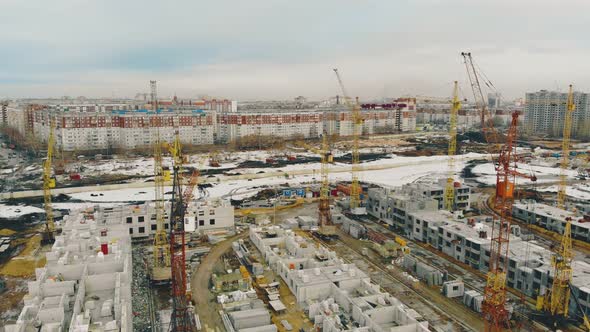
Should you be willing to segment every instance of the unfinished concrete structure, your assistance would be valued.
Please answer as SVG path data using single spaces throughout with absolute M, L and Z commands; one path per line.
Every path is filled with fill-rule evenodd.
M 486 273 L 489 266 L 491 237 L 492 217 L 484 216 L 465 218 L 441 209 L 440 211 L 418 211 L 409 213 L 407 220 L 414 231 L 411 235 L 412 239 L 429 244 L 443 253 L 457 260 L 481 271 Z M 507 286 L 516 289 L 533 298 L 551 288 L 553 280 L 553 269 L 551 265 L 551 259 L 553 252 L 543 247 L 533 240 L 527 241 L 522 238 L 519 225 L 512 225 L 510 239 L 510 247 L 508 255 L 508 268 L 506 279 Z M 583 261 L 574 261 L 572 265 L 574 270 L 572 282 L 572 291 L 578 298 L 583 311 L 590 309 L 590 264 Z M 572 298 L 570 302 L 570 314 L 575 318 L 579 309 Z M 553 210 L 554 208 L 543 211 Z
M 265 227 L 250 227 L 250 239 L 258 249 L 270 267 L 280 275 L 295 296 L 299 304 L 308 308 L 310 317 L 319 331 L 328 332 L 344 331 L 405 332 L 420 332 L 429 331 L 428 322 L 415 311 L 390 294 L 381 292 L 379 286 L 372 283 L 369 276 L 352 264 L 345 264 L 335 253 L 300 236 L 291 231 L 275 226 Z
M 539 226 L 548 230 L 563 234 L 567 217 L 571 218 L 571 235 L 573 239 L 581 240 L 586 242 L 590 242 L 590 216 L 583 216 L 568 210 L 564 210 L 553 206 L 531 201 L 521 201 L 514 204 L 513 211 L 513 216 L 531 224 Z
M 209 201 L 195 201 L 188 206 L 185 217 L 185 229 L 187 233 L 196 233 L 203 234 L 223 230 L 232 230 L 234 227 L 234 209 L 227 200 L 211 200 Z M 154 202 L 148 202 L 143 204 L 112 207 L 95 207 L 97 220 L 101 221 L 108 220 L 117 220 L 126 225 L 129 235 L 133 238 L 143 238 L 155 234 L 157 225 Z M 169 230 L 169 219 L 170 203 L 166 201 L 164 210 L 165 212 L 165 229 Z
M 412 233 L 413 228 L 407 220 L 407 213 L 419 211 L 438 211 L 438 202 L 434 199 L 417 192 L 412 192 L 402 193 L 398 191 L 384 188 L 370 188 L 368 191 L 367 205 L 367 213 L 384 221 L 393 229 L 399 232 L 403 235 L 408 235 Z
M 5 327 L 7 332 L 44 331 L 132 331 L 131 286 L 132 272 L 130 238 L 124 225 L 115 220 L 97 221 L 92 214 L 77 211 L 64 218 L 63 233 L 57 237 L 50 252 L 46 253 L 47 263 L 45 267 L 35 269 L 36 280 L 28 283 L 28 293 L 24 298 L 25 305 L 16 323 Z

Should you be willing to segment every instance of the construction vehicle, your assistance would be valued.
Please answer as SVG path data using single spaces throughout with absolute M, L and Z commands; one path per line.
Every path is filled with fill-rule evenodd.
M 510 237 L 512 209 L 515 197 L 514 192 L 517 176 L 536 181 L 536 176 L 519 172 L 516 168 L 517 155 L 516 150 L 516 140 L 518 121 L 518 112 L 512 113 L 512 120 L 503 145 L 498 144 L 497 134 L 492 119 L 489 115 L 480 82 L 480 74 L 476 69 L 471 53 L 461 52 L 476 104 L 481 113 L 481 120 L 482 130 L 489 147 L 489 152 L 493 157 L 497 152 L 498 156 L 494 163 L 496 174 L 496 192 L 494 198 L 494 208 L 499 211 L 500 219 L 492 223 L 492 230 L 489 265 L 486 285 L 484 289 L 484 299 L 482 305 L 482 311 L 484 318 L 486 331 L 502 331 L 510 326 L 509 318 L 510 314 L 506 307 L 507 294 L 506 285 L 506 276 L 508 269 L 508 258 Z M 493 85 L 488 79 L 484 84 L 493 87 Z
M 156 123 L 156 140 L 154 144 L 154 174 L 155 194 L 154 201 L 156 221 L 156 231 L 154 236 L 153 251 L 153 261 L 151 277 L 153 282 L 160 283 L 169 281 L 171 277 L 170 260 L 170 248 L 168 242 L 168 236 L 165 227 L 165 214 L 164 185 L 165 178 L 162 157 L 162 144 L 160 137 L 159 125 Z M 157 81 L 150 81 L 151 93 L 151 104 L 153 110 L 156 114 L 158 109 L 157 94 Z
M 353 126 L 353 141 L 351 155 L 352 155 L 351 168 L 351 178 L 349 206 L 351 214 L 366 214 L 366 209 L 362 207 L 360 197 L 361 189 L 358 175 L 360 171 L 359 140 L 361 132 L 362 118 L 358 101 L 353 104 L 351 104 L 349 96 L 347 93 L 341 77 L 337 68 L 333 68 L 335 73 L 341 90 L 343 94 L 347 106 L 351 106 L 351 119 Z
M 451 105 L 449 132 L 448 159 L 448 175 L 444 195 L 444 203 L 445 209 L 452 212 L 454 209 L 454 199 L 455 193 L 454 182 L 454 173 L 455 169 L 454 161 L 454 157 L 456 153 L 457 139 L 457 122 L 458 112 L 461 107 L 458 95 L 458 82 L 454 81 L 453 97 Z
M 52 206 L 52 198 L 51 189 L 56 187 L 55 177 L 52 176 L 52 163 L 55 141 L 54 133 L 56 124 L 54 118 L 50 118 L 49 135 L 47 144 L 47 154 L 43 164 L 43 182 L 44 206 L 46 217 L 45 229 L 43 233 L 42 242 L 45 244 L 49 244 L 55 242 L 55 228 L 53 211 Z

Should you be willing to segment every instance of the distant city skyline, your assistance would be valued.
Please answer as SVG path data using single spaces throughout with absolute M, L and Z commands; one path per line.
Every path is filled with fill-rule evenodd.
M 147 92 L 150 79 L 158 80 L 161 96 L 182 96 L 213 95 L 238 100 L 262 100 L 291 99 L 302 94 L 312 100 L 321 100 L 341 93 L 331 68 L 338 67 L 350 95 L 370 99 L 411 94 L 437 96 L 451 95 L 452 81 L 460 80 L 463 97 L 472 97 L 460 55 L 460 51 L 471 51 L 476 61 L 507 101 L 524 97 L 526 92 L 544 89 L 564 91 L 571 82 L 578 91 L 589 91 L 590 49 L 585 32 L 590 25 L 587 18 L 590 1 L 573 0 L 566 3 L 546 0 L 494 1 L 443 0 L 377 1 L 328 0 L 322 1 L 278 1 L 268 0 L 237 2 L 224 0 L 204 3 L 185 0 L 173 2 L 63 0 L 47 1 L 4 0 L 0 5 L 0 32 L 2 59 L 0 63 L 0 96 L 17 98 L 71 96 L 133 98 L 137 92 Z

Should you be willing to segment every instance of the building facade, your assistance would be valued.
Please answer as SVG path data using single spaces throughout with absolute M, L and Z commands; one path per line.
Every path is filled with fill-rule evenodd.
M 148 105 L 136 103 L 102 104 L 76 104 L 29 107 L 15 112 L 11 120 L 7 112 L 7 125 L 15 128 L 20 132 L 34 135 L 41 142 L 47 142 L 51 120 L 55 121 L 55 136 L 57 147 L 66 151 L 94 151 L 99 150 L 148 148 L 154 144 L 158 133 L 162 141 L 172 141 L 177 131 L 183 145 L 205 145 L 217 143 L 223 144 L 233 142 L 250 136 L 273 136 L 287 139 L 294 138 L 317 138 L 325 132 L 331 135 L 348 136 L 353 134 L 352 111 L 339 105 L 334 107 L 303 109 L 249 109 L 238 111 L 236 102 L 227 100 L 214 100 L 205 102 L 189 101 L 159 102 L 162 108 L 153 112 Z M 389 104 L 372 104 L 362 105 L 361 114 L 363 119 L 362 134 L 372 134 L 390 132 L 406 132 L 415 130 L 416 123 L 415 100 L 405 98 Z
M 228 201 L 222 200 L 212 200 L 210 201 L 196 201 L 189 205 L 185 217 L 185 232 L 192 233 L 205 234 L 212 231 L 231 230 L 234 228 L 234 209 Z M 97 207 L 95 213 L 96 220 L 117 220 L 126 226 L 129 235 L 133 238 L 145 238 L 154 235 L 157 229 L 157 224 L 154 203 L 143 203 L 145 204 L 113 207 Z M 165 211 L 164 222 L 165 231 L 169 229 L 169 219 L 170 203 L 166 202 L 164 210 Z
M 563 131 L 564 117 L 567 106 L 567 98 L 568 94 L 554 91 L 540 90 L 540 91 L 526 94 L 525 117 L 525 130 L 530 133 L 539 134 L 544 134 L 552 136 L 561 136 Z M 572 131 L 572 137 L 585 137 L 590 134 L 590 98 L 588 93 L 574 92 L 574 103 L 576 107 L 573 114 Z

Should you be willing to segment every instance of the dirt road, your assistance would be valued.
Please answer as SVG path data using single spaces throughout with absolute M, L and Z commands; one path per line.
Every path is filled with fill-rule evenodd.
M 202 260 L 196 272 L 192 274 L 191 286 L 191 290 L 196 303 L 195 309 L 199 317 L 204 330 L 207 331 L 207 327 L 214 328 L 223 325 L 216 303 L 215 295 L 211 293 L 209 285 L 211 276 L 215 265 L 224 253 L 230 249 L 233 242 L 241 238 L 244 238 L 249 234 L 246 232 L 232 237 L 215 245 L 207 255 Z

